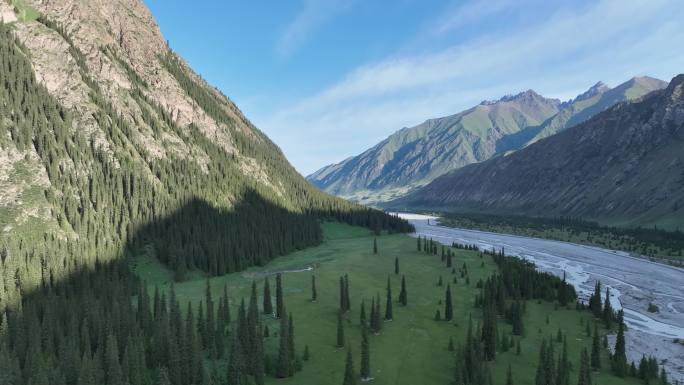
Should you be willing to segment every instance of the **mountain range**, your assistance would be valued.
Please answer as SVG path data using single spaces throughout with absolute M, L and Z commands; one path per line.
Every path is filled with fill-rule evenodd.
M 389 203 L 389 207 L 402 207 L 505 213 L 547 216 L 568 216 L 588 218 L 619 225 L 656 225 L 673 228 L 682 224 L 684 201 L 684 74 L 674 78 L 665 89 L 652 92 L 632 102 L 619 103 L 575 126 L 541 140 L 513 153 L 452 171 L 404 197 Z
M 470 164 L 484 161 L 525 147 L 541 139 L 555 134 L 584 121 L 619 102 L 636 99 L 652 91 L 664 88 L 667 83 L 650 77 L 635 77 L 613 88 L 599 82 L 575 98 L 565 102 L 544 97 L 531 90 L 511 96 L 505 96 L 496 101 L 484 101 L 476 106 L 451 116 L 428 120 L 416 126 L 400 130 L 358 156 L 351 157 L 339 163 L 324 167 L 307 177 L 309 181 L 326 192 L 363 203 L 374 204 L 398 198 L 446 173 Z

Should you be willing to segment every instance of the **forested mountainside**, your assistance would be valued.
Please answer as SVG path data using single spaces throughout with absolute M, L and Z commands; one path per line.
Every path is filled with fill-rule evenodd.
M 636 99 L 654 90 L 665 88 L 667 83 L 657 79 L 646 77 L 636 77 L 612 89 L 600 82 L 567 103 L 545 98 L 530 90 L 514 96 L 506 96 L 497 101 L 486 101 L 477 106 L 455 115 L 427 121 L 415 127 L 402 129 L 362 154 L 323 168 L 307 177 L 310 182 L 327 192 L 361 202 L 372 203 L 387 201 L 401 196 L 450 171 L 525 147 L 534 142 L 582 122 L 618 102 Z
M 468 166 L 445 175 L 404 198 L 388 204 L 395 207 L 436 208 L 452 211 L 477 209 L 482 211 L 550 216 L 557 215 L 589 218 L 616 223 L 639 225 L 656 224 L 673 228 L 682 223 L 684 202 L 684 85 L 684 75 L 679 75 L 670 82 L 666 89 L 650 93 L 639 101 L 618 104 L 583 123 L 507 156 Z
M 193 341 L 172 338 L 160 325 L 178 316 L 175 299 L 170 298 L 171 314 L 161 315 L 158 303 L 154 321 L 137 319 L 131 307 L 131 295 L 142 293 L 141 283 L 129 272 L 127 257 L 143 253 L 156 255 L 181 277 L 188 270 L 202 270 L 211 275 L 237 271 L 322 241 L 320 221 L 335 220 L 389 232 L 411 230 L 405 221 L 327 195 L 310 186 L 289 164 L 280 150 L 244 117 L 231 101 L 195 74 L 167 45 L 145 6 L 138 0 L 96 1 L 14 1 L 12 6 L 0 1 L 0 14 L 18 16 L 14 23 L 0 25 L 0 248 L 0 384 L 119 384 L 119 371 L 133 372 L 163 366 L 175 372 L 176 358 L 161 353 L 149 362 L 152 346 L 168 352 L 171 345 L 198 350 Z M 182 374 L 197 384 L 202 374 L 197 355 Z M 132 366 L 123 370 L 120 361 Z

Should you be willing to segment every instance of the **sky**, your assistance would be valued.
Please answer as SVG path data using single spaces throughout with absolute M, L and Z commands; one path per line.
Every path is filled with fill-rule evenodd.
M 303 0 L 269 1 L 203 0 L 199 7 L 186 0 L 145 0 L 171 47 L 188 61 L 197 72 L 235 101 L 248 118 L 277 144 L 300 173 L 307 175 L 322 167 L 360 153 L 403 127 L 411 127 L 428 119 L 454 114 L 481 102 L 532 89 L 545 96 L 567 100 L 583 92 L 599 80 L 614 86 L 635 76 L 649 75 L 669 81 L 674 75 L 684 72 L 684 8 L 679 0 L 604 0 L 582 1 L 540 0 Z

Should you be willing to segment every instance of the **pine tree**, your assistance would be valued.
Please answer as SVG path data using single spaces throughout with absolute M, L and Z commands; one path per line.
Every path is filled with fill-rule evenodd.
M 353 363 L 351 348 L 349 348 L 347 352 L 343 385 L 356 385 L 356 375 L 354 370 Z
M 287 378 L 290 374 L 290 370 L 291 362 L 289 340 L 289 325 L 288 318 L 283 311 L 280 321 L 279 344 L 279 350 L 276 368 L 276 378 Z
M 419 236 L 415 239 L 417 239 L 417 251 L 421 252 L 421 237 Z
M 339 289 L 340 305 L 340 309 L 339 309 L 341 313 L 346 313 L 349 309 L 349 304 L 347 301 L 347 291 L 346 282 L 345 278 L 341 276 L 339 279 Z
M 316 302 L 317 300 L 317 295 L 316 280 L 315 275 L 312 275 L 311 278 L 311 300 L 312 302 Z
M 591 385 L 592 383 L 591 372 L 589 360 L 589 356 L 585 347 L 581 352 L 580 363 L 580 367 L 578 375 L 578 385 Z
M 398 257 L 395 257 L 395 267 L 394 271 L 395 275 L 398 275 L 399 273 L 399 261 Z
M 362 300 L 361 304 L 360 313 L 360 325 L 363 327 L 369 326 L 367 324 L 367 319 L 365 305 L 365 300 Z
M 453 320 L 453 308 L 451 292 L 449 283 L 447 286 L 445 296 L 445 303 L 444 320 L 449 321 Z
M 367 381 L 370 377 L 370 362 L 369 343 L 368 332 L 366 327 L 362 327 L 361 358 L 361 370 L 360 372 L 362 380 Z
M 612 365 L 614 374 L 619 377 L 623 377 L 626 375 L 627 367 L 626 350 L 624 330 L 625 327 L 623 317 L 624 317 L 622 309 L 620 310 L 617 317 L 618 327 L 618 331 L 614 351 L 614 353 L 612 357 L 613 361 L 613 365 Z
M 595 370 L 601 369 L 600 353 L 601 355 L 600 339 L 599 341 L 598 329 L 595 324 L 593 337 L 592 341 L 591 362 L 591 367 Z
M 282 287 L 282 274 L 278 273 L 276 276 L 276 318 L 280 319 L 285 316 L 284 309 L 284 301 Z
M 271 295 L 270 290 L 270 285 L 269 281 L 268 276 L 267 276 L 264 281 L 263 294 L 263 313 L 266 315 L 273 315 L 273 308 Z
M 611 305 L 610 296 L 610 288 L 606 286 L 606 297 L 604 305 L 603 314 L 603 318 L 606 328 L 608 329 L 612 328 L 612 324 L 615 316 Z
M 301 365 L 299 358 L 296 353 L 296 350 L 294 336 L 294 325 L 292 313 L 289 314 L 288 329 L 288 354 L 290 358 L 290 365 L 289 376 L 293 376 L 295 372 L 299 370 Z
M 244 378 L 244 365 L 243 348 L 240 344 L 240 340 L 237 336 L 237 333 L 232 333 L 230 353 L 227 368 L 227 385 L 242 385 L 245 383 Z
M 387 281 L 386 298 L 385 319 L 387 321 L 389 321 L 393 319 L 393 311 L 392 307 L 393 305 L 392 301 L 391 286 L 390 278 L 388 277 Z
M 403 306 L 407 306 L 407 299 L 406 282 L 404 274 L 403 276 L 402 274 L 401 289 L 399 296 L 399 303 Z
M 336 346 L 342 348 L 340 347 L 344 347 L 345 342 L 344 329 L 343 320 L 341 311 L 338 311 L 337 324 L 337 342 Z

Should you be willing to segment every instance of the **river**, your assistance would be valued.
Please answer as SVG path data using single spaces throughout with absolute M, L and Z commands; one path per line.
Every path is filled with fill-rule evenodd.
M 439 226 L 438 218 L 415 214 L 400 214 L 417 228 L 414 236 L 425 236 L 448 246 L 453 242 L 476 245 L 487 250 L 504 248 L 506 254 L 520 257 L 534 262 L 539 269 L 561 276 L 565 273 L 568 281 L 574 285 L 580 298 L 586 300 L 593 291 L 596 280 L 600 280 L 604 288 L 610 286 L 611 296 L 610 301 L 614 309 L 624 309 L 625 316 L 628 360 L 639 360 L 643 354 L 655 356 L 665 367 L 672 381 L 684 382 L 684 345 L 675 342 L 676 338 L 684 342 L 684 269 L 652 262 L 646 259 L 633 257 L 624 252 L 571 243 L 520 236 Z M 650 302 L 659 307 L 659 312 L 652 313 L 647 311 Z

